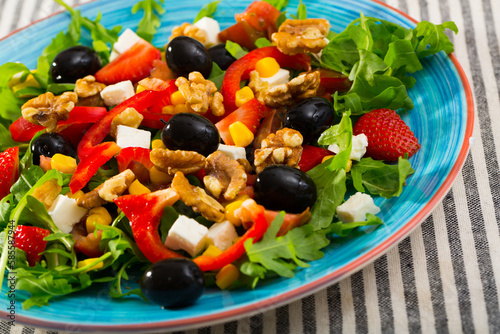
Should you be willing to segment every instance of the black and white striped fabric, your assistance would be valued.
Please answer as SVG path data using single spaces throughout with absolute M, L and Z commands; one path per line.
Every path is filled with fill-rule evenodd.
M 418 20 L 427 20 L 436 23 L 452 20 L 459 26 L 460 33 L 453 37 L 456 55 L 470 81 L 474 96 L 476 115 L 474 141 L 462 172 L 458 176 L 450 192 L 427 219 L 408 237 L 376 261 L 349 277 L 315 294 L 290 304 L 247 318 L 206 328 L 191 330 L 185 333 L 385 333 L 473 333 L 500 332 L 499 284 L 500 280 L 500 172 L 499 168 L 500 148 L 500 0 L 382 0 Z M 0 37 L 61 9 L 53 0 L 0 0 Z M 12 328 L 0 322 L 0 333 L 26 333 L 47 334 L 56 332 L 17 325 Z M 71 5 L 84 0 L 66 0 Z

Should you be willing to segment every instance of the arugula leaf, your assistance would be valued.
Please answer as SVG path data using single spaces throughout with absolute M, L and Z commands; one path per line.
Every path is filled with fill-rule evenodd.
M 367 191 L 374 195 L 378 195 L 387 198 L 395 197 L 400 195 L 403 189 L 407 177 L 414 173 L 414 172 L 408 159 L 400 157 L 397 165 L 389 165 L 379 160 L 374 160 L 371 158 L 364 158 L 352 166 L 351 170 L 351 174 L 356 191 L 365 192 L 365 186 Z
M 338 146 L 340 150 L 338 154 L 335 155 L 328 167 L 329 170 L 333 170 L 342 168 L 346 170 L 352 148 L 352 139 L 353 135 L 352 130 L 352 122 L 350 118 L 350 112 L 346 111 L 338 124 L 332 126 L 321 134 L 318 140 L 318 145 L 330 145 L 334 144 Z
M 227 42 L 226 40 L 226 50 L 236 59 L 238 59 L 242 57 L 248 53 L 248 51 L 244 50 L 239 44 L 232 42 L 228 40 Z
M 330 233 L 336 234 L 342 237 L 346 237 L 351 231 L 358 227 L 371 226 L 378 225 L 382 225 L 383 221 L 378 217 L 368 212 L 366 216 L 366 221 L 358 222 L 344 223 L 340 222 L 333 223 L 328 229 Z
M 155 0 L 141 0 L 134 5 L 132 9 L 132 13 L 135 14 L 141 9 L 144 11 L 143 17 L 139 23 L 136 33 L 142 38 L 149 42 L 151 42 L 155 33 L 160 26 L 161 22 L 159 16 L 163 14 L 165 10 L 162 6 L 165 0 L 158 0 L 158 2 Z
M 12 194 L 9 194 L 0 200 L 0 228 L 3 228 L 2 229 L 6 227 L 9 221 L 11 212 L 14 207 L 14 198 Z M 0 240 L 2 240 L 1 237 Z
M 280 11 L 288 5 L 289 1 L 290 0 L 263 0 L 266 2 L 270 4 Z
M 217 64 L 218 63 L 213 62 L 213 65 L 211 73 L 208 79 L 212 81 L 216 86 L 218 90 L 220 90 L 222 83 L 223 80 L 226 72 L 221 69 Z
M 0 151 L 3 151 L 11 147 L 18 146 L 20 149 L 20 151 L 27 149 L 29 147 L 27 143 L 25 143 L 17 142 L 13 140 L 10 132 L 4 125 L 0 124 Z
M 292 18 L 299 20 L 303 20 L 307 19 L 307 12 L 306 5 L 302 3 L 302 0 L 300 0 L 297 10 L 297 14 L 296 15 L 292 15 L 291 14 Z
M 55 95 L 59 95 L 67 91 L 72 91 L 74 90 L 76 85 L 74 84 L 60 84 L 52 83 L 47 86 L 47 92 L 51 92 Z
M 271 41 L 264 37 L 260 37 L 262 38 L 258 38 L 255 42 L 256 47 L 259 48 L 270 46 L 272 45 Z
M 44 170 L 40 167 L 36 165 L 32 165 L 21 173 L 18 180 L 14 184 L 11 189 L 11 192 L 14 196 L 18 203 L 39 181 L 45 174 Z
M 9 82 L 14 75 L 18 73 L 25 73 L 30 71 L 25 65 L 18 63 L 9 62 L 4 64 L 0 66 L 0 117 L 11 122 L 15 121 L 17 119 L 21 116 L 21 107 L 26 101 L 26 99 L 17 98 L 12 91 L 8 86 Z
M 215 1 L 211 2 L 202 7 L 202 8 L 193 21 L 193 23 L 195 23 L 204 17 L 208 17 L 213 18 L 213 16 L 217 9 L 217 6 L 220 1 Z
M 423 21 L 418 23 L 414 31 L 414 38 L 419 41 L 416 49 L 419 59 L 439 52 L 444 50 L 448 55 L 454 51 L 454 46 L 447 36 L 444 32 L 446 28 L 458 34 L 458 29 L 455 23 L 450 20 L 439 25 L 435 25 L 427 21 Z

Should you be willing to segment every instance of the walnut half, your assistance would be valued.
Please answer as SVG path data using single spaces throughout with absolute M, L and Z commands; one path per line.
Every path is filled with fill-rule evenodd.
M 225 112 L 223 104 L 223 97 L 221 93 L 217 91 L 217 87 L 212 81 L 205 79 L 200 72 L 191 72 L 188 77 L 188 79 L 181 77 L 176 79 L 175 84 L 185 99 L 188 111 L 201 114 L 205 114 L 210 107 L 213 115 L 218 116 L 222 116 Z
M 246 187 L 247 175 L 243 166 L 237 161 L 232 159 L 220 151 L 215 151 L 207 157 L 205 170 L 207 175 L 203 179 L 206 188 L 214 197 L 218 198 L 223 192 L 224 200 L 232 200 Z
M 299 131 L 287 128 L 282 129 L 277 131 L 276 134 L 271 134 L 261 142 L 261 148 L 256 150 L 254 156 L 254 163 L 256 168 L 256 172 L 259 173 L 266 167 L 272 165 L 285 165 L 296 168 L 300 159 L 303 150 L 302 146 L 303 138 Z
M 22 111 L 22 116 L 31 123 L 44 126 L 50 132 L 55 130 L 59 120 L 65 120 L 69 117 L 69 113 L 74 107 L 78 100 L 77 94 L 73 92 L 66 92 L 56 97 L 52 92 L 48 92 L 28 101 L 21 107 Z
M 276 44 L 279 50 L 285 54 L 292 55 L 309 52 L 313 53 L 317 53 L 323 49 L 327 45 L 328 41 L 326 38 L 330 28 L 330 24 L 328 20 L 324 19 L 316 19 L 297 20 L 287 19 L 280 26 L 279 31 L 272 35 L 272 39 Z
M 150 156 L 151 160 L 158 170 L 168 174 L 173 175 L 180 171 L 185 174 L 195 173 L 205 167 L 205 157 L 199 153 L 194 151 L 172 150 L 156 148 L 151 151 Z

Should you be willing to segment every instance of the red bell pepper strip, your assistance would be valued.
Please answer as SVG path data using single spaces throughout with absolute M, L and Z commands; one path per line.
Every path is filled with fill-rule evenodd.
M 76 106 L 70 111 L 68 119 L 58 122 L 58 126 L 65 125 L 77 124 L 90 123 L 94 123 L 100 120 L 103 116 L 107 114 L 107 108 L 103 107 Z
M 243 202 L 241 207 L 234 212 L 244 221 L 253 221 L 253 224 L 239 240 L 219 255 L 214 257 L 201 255 L 193 260 L 199 266 L 202 271 L 208 271 L 217 270 L 239 259 L 245 252 L 244 242 L 249 239 L 253 239 L 253 242 L 260 240 L 268 228 L 269 226 L 265 216 L 265 210 L 263 206 L 259 205 L 252 199 L 248 199 Z
M 223 95 L 226 112 L 230 112 L 236 110 L 235 97 L 236 93 L 240 88 L 240 81 L 248 79 L 250 72 L 254 70 L 257 62 L 266 57 L 271 57 L 276 59 L 280 66 L 300 70 L 310 70 L 310 57 L 304 54 L 299 54 L 292 56 L 283 54 L 274 45 L 253 50 L 231 64 L 227 70 L 223 80 L 220 92 Z
M 323 158 L 330 155 L 335 155 L 335 153 L 329 150 L 320 147 L 309 145 L 303 145 L 303 149 L 300 160 L 298 166 L 301 171 L 306 172 L 313 168 L 317 165 L 321 163 Z
M 127 148 L 123 148 L 120 152 L 116 157 L 119 173 L 127 169 L 129 165 L 132 161 L 138 162 L 145 166 L 149 170 L 155 165 L 151 161 L 150 156 L 151 150 L 149 149 L 138 147 L 128 147 Z
M 146 110 L 145 110 L 141 112 L 141 113 L 144 117 L 141 123 L 141 125 L 152 128 L 157 129 L 162 129 L 165 125 L 164 121 L 165 122 L 169 122 L 167 121 L 174 115 L 160 113 L 152 112 L 150 112 Z
M 28 142 L 34 137 L 36 133 L 45 129 L 43 126 L 34 124 L 28 121 L 21 116 L 9 126 L 9 130 L 11 134 L 12 140 L 19 142 Z
M 147 194 L 137 195 L 128 195 L 116 198 L 114 201 L 129 219 L 134 238 L 139 248 L 150 262 L 154 263 L 164 259 L 178 257 L 183 257 L 183 256 L 167 248 L 162 242 L 158 232 L 158 228 L 164 208 L 173 204 L 179 199 L 179 195 L 171 188 L 161 190 Z

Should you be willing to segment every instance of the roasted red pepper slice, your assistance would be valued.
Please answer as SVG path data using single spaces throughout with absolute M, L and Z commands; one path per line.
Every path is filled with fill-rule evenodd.
M 313 168 L 317 165 L 321 163 L 323 158 L 330 155 L 335 155 L 335 153 L 327 149 L 315 146 L 309 145 L 303 145 L 303 149 L 302 153 L 301 158 L 298 164 L 299 169 L 306 172 Z
M 183 256 L 167 248 L 162 242 L 158 230 L 160 221 L 164 208 L 173 204 L 179 199 L 179 196 L 171 187 L 163 190 L 141 195 L 128 195 L 119 197 L 114 201 L 129 219 L 134 238 L 139 248 L 150 262 L 156 262 L 164 259 Z
M 43 126 L 34 124 L 28 121 L 21 116 L 9 126 L 9 130 L 11 134 L 12 139 L 18 142 L 28 142 L 34 137 L 36 133 L 45 129 Z
M 244 244 L 246 240 L 253 238 L 253 242 L 260 240 L 269 227 L 265 214 L 265 210 L 263 206 L 256 204 L 256 202 L 250 199 L 244 201 L 240 209 L 238 209 L 235 213 L 239 210 L 239 217 L 244 221 L 253 221 L 253 225 L 249 228 L 241 238 L 231 246 L 219 255 L 215 257 L 201 255 L 193 260 L 199 266 L 202 271 L 208 271 L 217 270 L 239 259 L 245 252 Z
M 224 43 L 230 41 L 238 44 L 242 47 L 248 50 L 254 50 L 256 47 L 255 42 L 260 38 L 264 38 L 268 37 L 266 32 L 260 31 L 255 30 L 250 24 L 244 21 L 241 21 L 236 23 L 221 31 L 218 35 L 220 41 Z
M 223 95 L 226 112 L 230 112 L 237 109 L 235 102 L 235 94 L 240 88 L 240 81 L 248 79 L 250 72 L 255 69 L 255 64 L 261 59 L 267 57 L 275 58 L 281 67 L 285 67 L 300 70 L 310 70 L 310 57 L 304 54 L 300 54 L 292 56 L 286 55 L 281 52 L 274 46 L 270 46 L 253 50 L 244 56 L 232 63 L 230 67 L 226 71 L 221 88 L 221 94 Z
M 128 147 L 121 150 L 119 154 L 116 157 L 119 173 L 129 168 L 129 164 L 133 161 L 138 162 L 145 166 L 149 170 L 155 165 L 151 161 L 150 156 L 151 150 L 149 149 L 138 147 Z
M 249 5 L 243 13 L 236 14 L 235 18 L 237 22 L 246 22 L 253 28 L 258 31 L 266 31 L 269 37 L 272 33 L 277 31 L 277 21 L 281 13 L 280 11 L 270 4 L 264 1 L 254 1 Z

